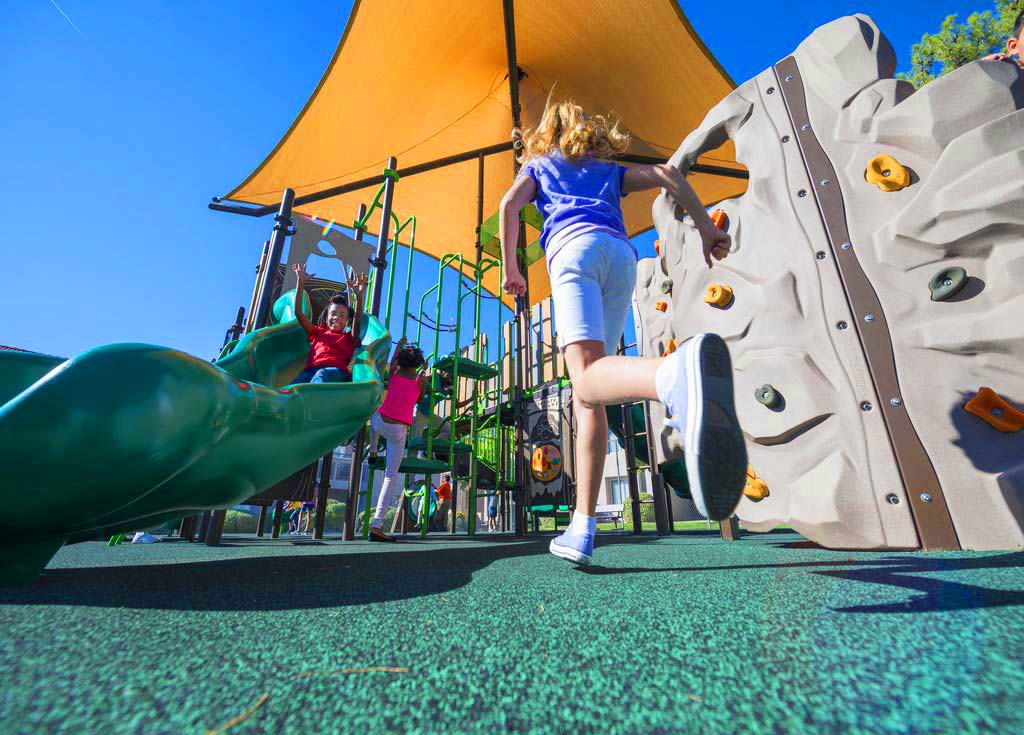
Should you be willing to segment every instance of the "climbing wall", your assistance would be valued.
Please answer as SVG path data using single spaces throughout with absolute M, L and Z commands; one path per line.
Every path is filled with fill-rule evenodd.
M 812 540 L 833 548 L 1015 549 L 1024 546 L 1024 222 L 1024 78 L 1014 63 L 972 63 L 918 90 L 891 77 L 897 64 L 892 47 L 869 17 L 857 15 L 820 27 L 784 60 L 741 86 L 714 108 L 670 160 L 683 170 L 730 138 L 751 176 L 745 195 L 719 204 L 718 216 L 734 240 L 728 259 L 707 268 L 696 231 L 664 195 L 654 203 L 660 257 L 641 261 L 636 291 L 647 354 L 663 354 L 695 332 L 714 331 L 726 338 L 733 354 L 739 415 L 748 440 L 751 480 L 737 513 L 745 528 L 762 532 L 787 523 Z M 656 449 L 659 461 L 679 455 L 679 436 L 663 431 Z

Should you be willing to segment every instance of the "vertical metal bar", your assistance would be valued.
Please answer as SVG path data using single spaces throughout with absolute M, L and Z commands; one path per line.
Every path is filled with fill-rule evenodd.
M 633 519 L 633 533 L 641 536 L 643 532 L 641 513 L 641 506 L 637 476 L 637 469 L 635 451 L 635 433 L 632 418 L 632 404 L 625 403 L 620 406 L 626 461 L 627 478 L 631 502 Z M 618 351 L 619 355 L 624 355 L 626 350 L 624 336 L 620 336 Z
M 648 446 L 648 460 L 655 510 L 657 532 L 659 536 L 670 535 L 673 531 L 673 526 L 671 506 L 671 499 L 668 494 L 665 481 L 658 471 L 655 459 L 655 443 L 649 402 L 643 402 L 645 426 L 645 440 Z
M 384 269 L 388 266 L 386 257 L 395 183 L 394 178 L 387 178 L 384 184 L 384 191 L 382 207 L 381 223 L 378 236 L 376 252 L 374 258 L 370 261 L 375 270 L 375 276 L 371 296 L 371 306 L 370 313 L 375 317 L 379 315 L 383 284 Z M 390 157 L 387 164 L 387 168 L 393 171 L 397 168 L 397 157 Z
M 272 523 L 273 523 L 271 537 L 275 539 L 279 538 L 281 523 L 283 519 L 284 502 L 280 500 L 275 501 Z
M 343 532 L 343 541 L 349 541 L 355 540 L 355 524 L 361 474 L 362 457 L 366 440 L 366 429 L 365 424 L 359 431 L 356 437 L 349 476 L 349 485 L 345 513 L 345 522 Z M 357 222 L 361 222 L 366 214 L 367 208 L 365 204 L 360 204 L 357 215 Z M 361 242 L 365 233 L 364 227 L 354 228 L 354 239 Z
M 286 238 L 294 233 L 292 216 L 292 210 L 295 194 L 294 190 L 287 187 L 284 191 L 279 211 L 276 216 L 269 247 L 267 260 L 265 268 L 266 272 L 260 293 L 253 322 L 253 328 L 258 329 L 266 325 L 267 318 L 270 310 L 272 293 Z
M 266 240 L 263 245 L 260 261 L 256 268 L 256 275 L 248 312 L 248 318 L 245 328 L 245 333 L 251 332 L 254 328 L 254 316 L 260 292 L 266 277 L 266 265 L 270 242 Z
M 265 525 L 268 513 L 268 505 L 264 504 L 260 506 L 256 536 L 262 538 L 265 532 Z
M 244 331 L 245 307 L 240 305 L 236 314 L 236 319 L 232 326 L 226 331 L 224 342 L 222 348 L 232 341 L 240 338 Z
M 324 530 L 330 487 L 330 478 L 332 470 L 334 450 L 321 457 L 319 466 L 318 479 L 316 486 L 316 502 L 315 509 L 313 539 L 320 540 L 324 538 Z

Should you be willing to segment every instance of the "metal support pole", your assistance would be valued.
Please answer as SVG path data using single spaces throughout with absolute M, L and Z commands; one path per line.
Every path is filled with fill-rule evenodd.
M 256 268 L 256 276 L 254 282 L 254 286 L 250 302 L 247 321 L 245 327 L 245 333 L 251 332 L 254 328 L 254 316 L 260 292 L 266 276 L 266 265 L 270 242 L 268 239 L 263 245 L 260 261 Z
M 222 348 L 232 341 L 239 339 L 244 332 L 245 306 L 239 306 L 236 315 L 236 319 L 233 325 L 227 330 Z
M 641 505 L 639 493 L 639 484 L 637 480 L 637 469 L 635 447 L 635 432 L 632 417 L 632 404 L 623 403 L 620 407 L 624 439 L 624 447 L 626 459 L 627 478 L 632 508 L 633 534 L 641 535 L 643 531 L 641 513 Z M 620 336 L 617 354 L 624 355 L 626 350 L 624 336 Z
M 321 541 L 324 537 L 324 530 L 330 485 L 330 479 L 332 470 L 334 450 L 321 457 L 316 487 L 316 499 L 314 521 L 313 539 Z
M 382 295 L 384 270 L 387 266 L 387 251 L 395 182 L 394 178 L 386 178 L 384 185 L 384 192 L 381 213 L 381 224 L 379 230 L 375 255 L 370 261 L 375 270 L 371 299 L 371 306 L 370 313 L 375 317 L 379 316 L 380 304 Z M 397 168 L 397 157 L 390 157 L 386 167 L 394 172 Z
M 206 545 L 211 546 L 219 545 L 221 541 L 224 526 L 226 518 L 226 509 L 220 509 L 212 511 L 209 525 L 205 541 Z
M 275 223 L 272 232 L 265 269 L 265 275 L 261 287 L 253 322 L 253 328 L 258 329 L 266 325 L 267 318 L 270 310 L 272 294 L 286 239 L 294 233 L 294 223 L 291 218 L 295 192 L 287 187 L 284 191 L 279 211 L 275 218 Z
M 272 521 L 273 524 L 271 536 L 274 539 L 279 539 L 281 523 L 283 519 L 284 502 L 280 500 L 275 501 L 274 510 Z
M 651 477 L 652 492 L 654 503 L 657 535 L 661 536 L 670 535 L 673 531 L 671 500 L 662 475 L 658 472 L 655 457 L 655 442 L 649 402 L 643 402 L 646 433 L 645 440 L 648 446 L 649 469 Z
M 342 538 L 345 542 L 355 540 L 355 526 L 361 476 L 362 458 L 366 441 L 366 429 L 364 425 L 359 431 L 355 439 L 349 475 L 349 485 L 345 513 L 345 521 Z M 360 204 L 357 215 L 357 221 L 361 222 L 366 214 L 366 204 Z M 361 242 L 365 233 L 364 228 L 354 228 L 354 239 Z M 372 486 L 371 486 L 367 504 L 372 500 Z M 386 223 L 389 218 L 385 218 Z
M 260 538 L 264 537 L 265 529 L 265 525 L 268 513 L 268 505 L 264 504 L 260 506 L 260 508 L 256 535 Z

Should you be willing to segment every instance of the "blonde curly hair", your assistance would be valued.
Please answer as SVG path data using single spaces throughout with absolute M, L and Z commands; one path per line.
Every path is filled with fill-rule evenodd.
M 589 154 L 601 158 L 608 158 L 624 152 L 629 144 L 629 135 L 619 130 L 617 121 L 611 122 L 603 115 L 588 115 L 581 106 L 569 100 L 552 104 L 549 99 L 538 127 L 522 132 L 522 151 L 519 157 L 521 164 L 535 157 L 546 156 L 558 149 L 568 161 L 576 162 Z

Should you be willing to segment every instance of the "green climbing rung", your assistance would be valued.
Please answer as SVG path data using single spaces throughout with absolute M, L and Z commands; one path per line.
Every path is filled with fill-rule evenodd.
M 458 377 L 478 380 L 488 380 L 498 375 L 498 370 L 495 366 L 475 361 L 461 356 L 458 360 Z M 435 371 L 454 373 L 455 361 L 455 356 L 451 354 L 440 359 L 434 366 Z
M 444 454 L 449 454 L 452 450 L 452 444 L 449 440 L 443 439 L 434 439 L 432 446 L 432 451 Z M 427 438 L 419 438 L 412 441 L 407 445 L 409 450 L 418 451 L 427 449 Z M 454 450 L 457 455 L 468 454 L 473 450 L 470 444 L 456 441 L 454 444 Z
M 448 470 L 448 464 L 442 461 L 412 457 L 406 457 L 402 462 L 399 468 L 399 473 L 410 474 L 437 474 Z M 379 456 L 368 460 L 367 464 L 369 469 L 374 470 L 385 470 L 385 456 Z

